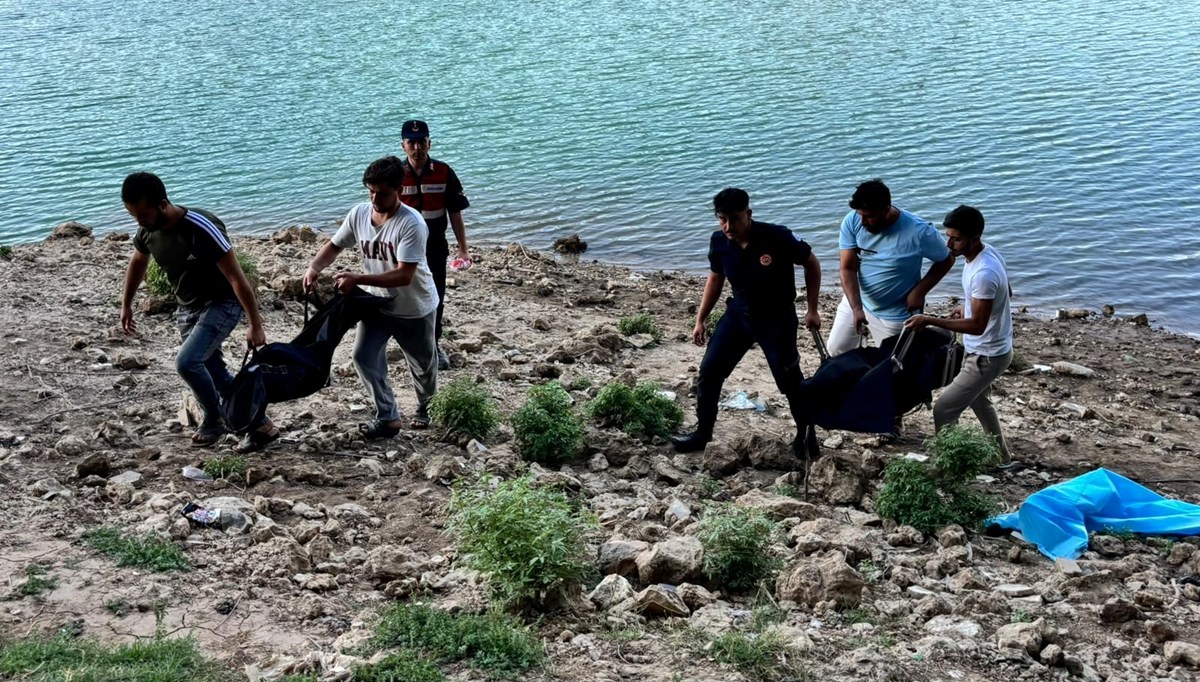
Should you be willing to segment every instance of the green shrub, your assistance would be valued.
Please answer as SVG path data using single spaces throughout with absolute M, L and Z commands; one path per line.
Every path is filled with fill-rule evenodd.
M 367 653 L 393 648 L 420 651 L 444 663 L 467 661 L 474 667 L 494 673 L 511 674 L 525 671 L 541 663 L 545 655 L 540 642 L 512 619 L 496 613 L 485 615 L 453 615 L 442 610 L 421 604 L 396 604 L 385 611 L 376 625 L 374 635 L 365 647 Z
M 204 471 L 214 478 L 226 478 L 239 476 L 243 476 L 247 469 L 247 462 L 243 457 L 231 454 L 229 455 L 220 455 L 207 460 L 202 467 Z
M 466 377 L 461 377 L 438 389 L 430 403 L 430 412 L 434 423 L 457 435 L 481 440 L 490 435 L 499 423 L 499 413 L 494 400 L 486 386 Z
M 681 408 L 672 400 L 661 394 L 657 385 L 650 382 L 643 382 L 632 388 L 620 382 L 615 382 L 604 386 L 586 408 L 588 416 L 602 426 L 612 426 L 632 435 L 668 437 L 682 423 L 683 415 Z
M 620 333 L 625 336 L 631 336 L 637 334 L 647 334 L 651 336 L 656 343 L 661 342 L 663 336 L 662 332 L 651 315 L 647 313 L 644 313 L 633 316 L 620 318 L 617 323 L 617 327 Z
M 752 680 L 774 681 L 779 680 L 806 680 L 810 677 L 804 669 L 795 667 L 791 660 L 797 658 L 796 653 L 778 633 L 772 631 L 748 633 L 733 631 L 719 637 L 713 641 L 711 650 L 713 658 L 718 662 L 733 667 Z
M 884 483 L 876 500 L 876 510 L 879 515 L 928 533 L 948 524 L 960 524 L 966 527 L 975 527 L 999 509 L 994 500 L 972 489 L 970 485 L 975 476 L 986 467 L 999 462 L 1000 452 L 993 439 L 979 430 L 961 426 L 952 426 L 941 431 L 926 444 L 932 454 L 929 465 L 906 459 L 897 459 L 888 464 L 884 472 Z
M 0 641 L 0 679 L 36 682 L 55 682 L 68 680 L 89 681 L 159 682 L 169 680 L 185 680 L 189 682 L 231 682 L 237 678 L 219 665 L 203 658 L 192 638 L 170 639 L 163 637 L 144 638 L 121 646 L 110 646 L 89 638 L 77 638 L 64 633 L 51 637 L 32 636 L 17 640 Z
M 131 566 L 145 568 L 157 572 L 163 572 L 171 570 L 190 570 L 190 564 L 185 556 L 174 544 L 149 536 L 140 537 L 124 534 L 115 528 L 103 527 L 85 533 L 83 537 L 85 541 L 97 550 L 115 560 L 118 566 Z
M 727 504 L 719 504 L 707 507 L 700 523 L 698 538 L 704 549 L 703 573 L 717 584 L 733 592 L 747 590 L 772 577 L 781 565 L 780 559 L 772 555 L 770 547 L 778 534 L 778 527 L 759 510 Z
M 459 540 L 459 553 L 466 556 L 467 565 L 488 575 L 493 597 L 502 605 L 513 608 L 538 606 L 587 574 L 590 564 L 585 544 L 586 535 L 597 526 L 591 516 L 576 510 L 562 493 L 534 485 L 530 476 L 493 484 L 485 478 L 456 484 L 450 504 L 450 516 L 446 529 Z
M 6 598 L 15 600 L 28 596 L 36 596 L 47 590 L 52 590 L 58 586 L 58 579 L 52 576 L 47 577 L 47 567 L 39 564 L 31 564 L 25 567 L 26 581 L 18 584 Z
M 396 654 L 388 656 L 373 664 L 365 665 L 355 668 L 352 682 L 441 682 L 445 680 L 445 676 L 437 666 L 419 657 L 410 651 L 404 650 Z
M 145 276 L 146 287 L 151 294 L 162 296 L 173 295 L 174 289 L 166 273 L 152 257 Z M 236 258 L 252 288 L 257 287 L 258 281 L 258 270 L 256 261 L 250 255 L 240 252 L 235 252 Z
M 11 260 L 13 255 L 13 248 L 9 245 L 0 245 L 0 259 L 7 260 Z
M 721 309 L 712 311 L 705 321 L 705 327 L 707 334 L 711 337 L 715 330 L 717 325 L 725 313 L 723 306 Z
M 531 387 L 527 401 L 511 416 L 518 452 L 526 460 L 542 463 L 553 464 L 574 459 L 582 450 L 584 442 L 583 426 L 578 416 L 573 412 L 571 396 L 556 382 L 551 382 L 546 385 Z
M 582 391 L 589 388 L 594 384 L 591 378 L 584 376 L 576 376 L 567 384 L 566 389 L 570 391 Z

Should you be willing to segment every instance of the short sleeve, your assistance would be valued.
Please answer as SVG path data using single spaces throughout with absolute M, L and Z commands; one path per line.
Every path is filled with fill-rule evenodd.
M 398 231 L 398 242 L 396 246 L 396 258 L 398 263 L 418 263 L 426 258 L 426 247 L 428 228 L 423 219 L 413 212 L 405 221 Z
M 349 248 L 357 244 L 357 238 L 353 223 L 355 214 L 359 209 L 359 207 L 352 208 L 343 221 L 341 225 L 330 241 L 337 247 L 343 249 Z
M 809 244 L 803 240 L 798 238 L 789 231 L 785 238 L 787 242 L 787 251 L 790 255 L 790 261 L 794 264 L 799 265 L 803 265 L 811 254 L 812 250 Z
M 839 249 L 845 250 L 858 248 L 856 223 L 860 220 L 856 212 L 850 211 L 844 218 L 841 224 L 839 234 Z
M 719 246 L 716 240 L 719 237 L 724 238 L 722 233 L 715 233 L 710 240 L 710 244 L 708 252 L 708 258 L 711 271 L 717 274 L 725 275 L 719 253 Z
M 983 268 L 976 273 L 972 278 L 970 284 L 970 298 L 980 300 L 994 300 L 997 296 L 1003 284 L 1001 279 L 995 271 L 989 268 Z
M 149 255 L 151 253 L 148 245 L 146 241 L 147 234 L 145 229 L 139 226 L 132 241 L 135 249 L 140 253 Z
M 469 206 L 470 204 L 460 181 L 454 170 L 448 167 L 448 176 L 445 194 L 445 204 L 446 210 L 450 213 L 458 213 Z
M 185 216 L 192 226 L 195 234 L 192 250 L 196 258 L 202 262 L 214 263 L 221 259 L 226 253 L 232 250 L 232 246 L 224 231 L 225 227 L 223 223 L 214 217 L 190 209 Z
M 940 262 L 945 260 L 950 254 L 949 250 L 941 236 L 933 225 L 926 222 L 921 222 L 920 250 L 922 257 L 933 262 Z

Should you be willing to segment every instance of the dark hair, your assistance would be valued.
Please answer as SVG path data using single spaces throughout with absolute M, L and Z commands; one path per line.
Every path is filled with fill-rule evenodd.
M 746 191 L 738 188 L 727 187 L 716 194 L 713 199 L 713 205 L 714 213 L 727 215 L 740 212 L 749 208 L 749 196 Z
M 164 185 L 160 178 L 153 173 L 145 172 L 136 172 L 127 176 L 122 184 L 121 196 L 123 203 L 136 204 L 144 202 L 150 205 L 157 206 L 167 199 L 167 193 Z
M 977 208 L 966 205 L 959 205 L 945 216 L 943 223 L 944 228 L 956 230 L 966 237 L 971 238 L 977 238 L 981 236 L 984 230 L 985 223 L 984 216 Z
M 364 172 L 362 180 L 364 185 L 385 185 L 392 188 L 398 188 L 403 184 L 404 173 L 403 162 L 395 156 L 389 155 L 372 162 Z
M 850 208 L 857 210 L 863 210 L 870 211 L 886 209 L 891 206 L 891 196 L 889 188 L 879 178 L 869 180 L 858 185 L 849 203 Z

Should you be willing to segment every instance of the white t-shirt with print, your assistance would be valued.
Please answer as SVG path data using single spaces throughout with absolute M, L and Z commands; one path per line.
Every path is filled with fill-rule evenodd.
M 402 203 L 395 215 L 378 228 L 371 223 L 372 207 L 371 202 L 364 202 L 351 209 L 332 239 L 333 245 L 344 249 L 356 246 L 363 257 L 364 269 L 367 274 L 380 274 L 396 269 L 402 263 L 417 263 L 416 271 L 410 284 L 403 287 L 387 288 L 368 286 L 361 287 L 373 295 L 390 298 L 391 302 L 382 312 L 400 318 L 420 318 L 436 311 L 439 301 L 433 278 L 426 260 L 426 245 L 428 237 L 428 228 L 420 213 Z
M 992 300 L 993 304 L 990 317 L 983 333 L 977 336 L 964 334 L 963 341 L 965 349 L 968 353 L 991 357 L 1004 355 L 1011 351 L 1013 331 L 1009 295 L 1009 283 L 1005 261 L 993 247 L 985 244 L 983 250 L 972 260 L 964 264 L 962 280 L 965 304 L 963 308 L 965 318 L 971 318 L 971 299 Z

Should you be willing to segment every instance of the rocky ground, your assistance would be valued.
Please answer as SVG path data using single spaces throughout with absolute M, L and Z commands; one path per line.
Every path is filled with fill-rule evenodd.
M 557 473 L 527 465 L 514 454 L 508 429 L 483 444 L 450 442 L 435 429 L 368 444 L 355 431 L 372 412 L 348 362 L 349 342 L 339 350 L 332 385 L 309 399 L 271 408 L 285 438 L 252 458 L 244 481 L 192 481 L 180 471 L 232 448 L 233 436 L 209 451 L 192 448 L 173 361 L 177 338 L 170 314 L 139 312 L 140 336 L 126 339 L 117 328 L 121 276 L 132 247 L 121 234 L 98 239 L 68 232 L 68 237 L 16 248 L 0 265 L 3 380 L 0 384 L 0 548 L 0 633 L 12 638 L 65 626 L 113 642 L 164 631 L 195 636 L 205 652 L 240 670 L 320 670 L 343 648 L 361 640 L 378 610 L 418 588 L 444 609 L 478 611 L 487 603 L 480 576 L 463 569 L 443 528 L 450 481 L 480 470 L 509 476 L 528 470 L 582 493 L 603 528 L 593 540 L 598 575 L 610 574 L 585 610 L 550 614 L 536 623 L 550 662 L 530 679 L 601 680 L 743 680 L 687 642 L 745 627 L 754 605 L 776 600 L 784 617 L 771 628 L 786 640 L 811 680 L 1196 679 L 1200 667 L 1200 587 L 1182 580 L 1200 573 L 1199 541 L 1096 536 L 1084 558 L 1056 566 L 1013 537 L 990 538 L 951 527 L 928 538 L 872 514 L 880 467 L 890 458 L 921 450 L 933 427 L 928 410 L 908 417 L 905 437 L 889 445 L 859 433 L 821 433 L 824 456 L 812 471 L 810 499 L 800 501 L 787 447 L 793 428 L 761 356 L 751 352 L 725 387 L 766 401 L 767 412 L 726 410 L 718 421 L 718 445 L 702 456 L 676 456 L 665 442 L 641 442 L 614 431 L 589 429 L 587 454 Z M 1057 319 L 1016 316 L 1018 362 L 996 387 L 996 403 L 1023 471 L 986 478 L 987 487 L 1012 508 L 1034 491 L 1102 465 L 1180 500 L 1199 502 L 1200 352 L 1196 341 L 1098 312 L 1066 311 Z M 676 394 L 686 413 L 702 350 L 687 342 L 702 282 L 678 273 L 640 272 L 510 246 L 483 248 L 474 269 L 453 275 L 447 318 L 454 368 L 442 378 L 482 377 L 506 413 L 519 406 L 528 387 L 557 377 L 581 405 L 607 381 L 650 379 Z M 762 507 L 787 530 L 779 551 L 788 559 L 773 596 L 733 597 L 700 577 L 695 521 L 712 498 Z M 235 244 L 258 261 L 260 299 L 270 340 L 290 339 L 303 322 L 302 306 L 294 300 L 300 274 L 321 236 L 294 228 L 267 239 L 238 239 Z M 195 569 L 163 573 L 119 567 L 81 542 L 83 532 L 105 525 L 172 538 Z M 687 605 L 677 616 L 647 617 L 632 612 L 622 597 L 661 582 L 678 585 Z M 191 499 L 242 512 L 248 524 L 238 533 L 190 527 L 178 510 Z M 658 346 L 616 333 L 618 318 L 643 312 L 651 313 L 666 333 Z M 56 585 L 33 596 L 16 596 L 30 565 L 42 565 Z M 399 361 L 392 374 L 403 409 L 413 408 L 412 389 Z M 1089 378 L 1041 370 L 1062 360 L 1095 370 Z M 825 325 L 832 320 L 836 286 L 826 271 Z M 239 330 L 225 348 L 231 365 L 241 358 Z M 816 354 L 801 340 L 806 371 L 816 368 Z M 455 679 L 477 679 L 479 671 L 452 668 Z

